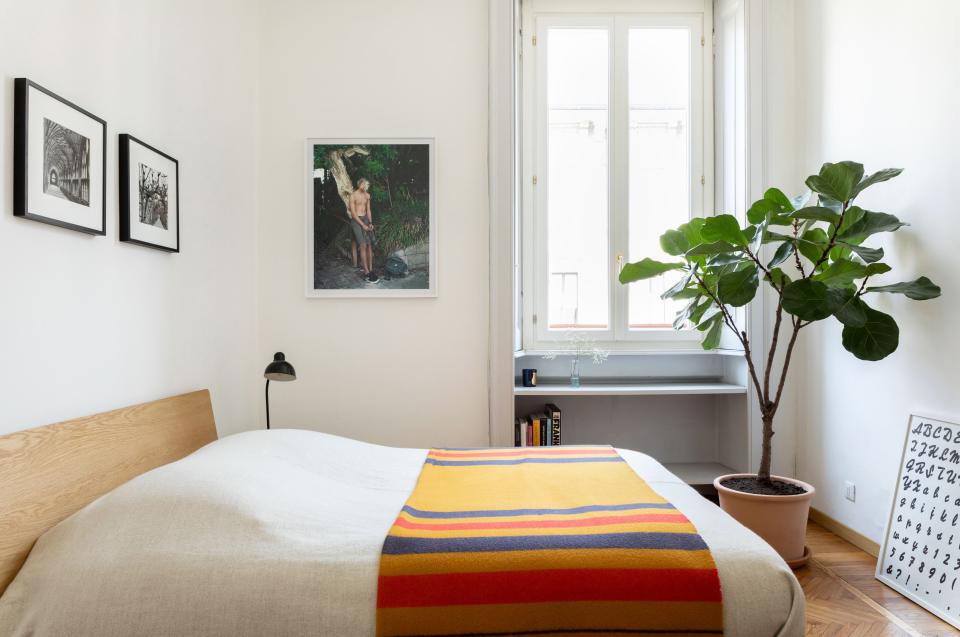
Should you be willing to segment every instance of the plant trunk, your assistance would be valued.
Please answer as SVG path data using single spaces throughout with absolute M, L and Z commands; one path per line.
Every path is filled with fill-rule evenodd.
M 772 436 L 774 435 L 773 426 L 773 420 L 774 416 L 772 414 L 762 416 L 763 431 L 762 429 L 762 450 L 760 466 L 757 474 L 759 482 L 770 482 Z

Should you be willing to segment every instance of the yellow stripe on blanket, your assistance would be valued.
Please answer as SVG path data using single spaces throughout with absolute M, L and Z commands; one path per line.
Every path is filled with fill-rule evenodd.
M 711 553 L 691 522 L 636 474 L 612 447 L 556 447 L 516 449 L 436 449 L 429 452 L 415 488 L 386 538 L 381 559 L 378 592 L 377 634 L 383 637 L 412 635 L 621 634 L 722 634 L 722 599 L 719 580 Z

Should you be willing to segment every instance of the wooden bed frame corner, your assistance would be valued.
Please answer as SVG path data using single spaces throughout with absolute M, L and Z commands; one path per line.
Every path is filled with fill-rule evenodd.
M 218 438 L 209 392 L 205 389 L 112 411 L 0 436 L 0 595 L 5 590 L 23 564 L 36 540 L 47 530 L 97 498 L 146 471 L 182 458 Z

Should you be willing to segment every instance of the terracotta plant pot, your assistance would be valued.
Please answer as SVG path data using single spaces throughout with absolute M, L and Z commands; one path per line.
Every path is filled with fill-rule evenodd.
M 772 495 L 760 495 L 741 492 L 722 486 L 722 481 L 732 478 L 754 477 L 756 475 L 743 473 L 720 476 L 713 481 L 718 493 L 721 508 L 742 524 L 756 533 L 775 549 L 793 568 L 802 566 L 809 554 L 805 549 L 805 533 L 811 499 L 816 491 L 813 486 L 798 480 L 777 476 L 771 476 L 776 480 L 787 482 L 801 487 L 807 491 L 801 494 L 784 496 Z

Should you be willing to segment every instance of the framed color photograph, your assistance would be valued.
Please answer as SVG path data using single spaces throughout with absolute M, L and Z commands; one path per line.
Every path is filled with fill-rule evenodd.
M 305 296 L 313 298 L 346 297 L 433 297 L 437 295 L 437 242 L 434 181 L 434 143 L 431 138 L 401 139 L 307 139 L 305 146 Z
M 178 164 L 177 160 L 128 134 L 121 134 L 119 148 L 120 240 L 169 252 L 179 252 L 179 199 Z
M 106 179 L 106 121 L 25 78 L 16 78 L 15 82 L 14 111 L 14 215 L 94 235 L 105 235 L 106 207 L 105 187 Z

